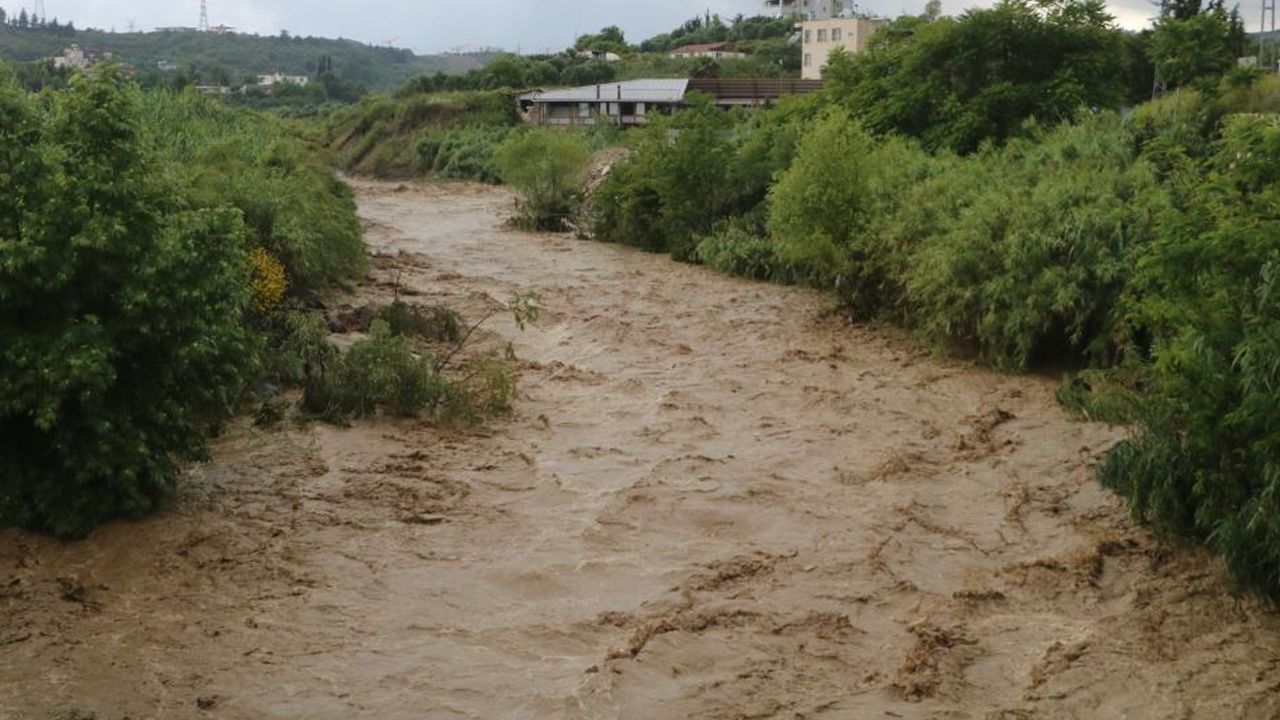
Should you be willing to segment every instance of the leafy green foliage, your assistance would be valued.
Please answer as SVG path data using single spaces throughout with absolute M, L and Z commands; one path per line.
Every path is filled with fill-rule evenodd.
M 496 156 L 499 147 L 519 131 L 513 127 L 468 126 L 442 129 L 428 129 L 419 136 L 416 146 L 419 157 L 419 171 L 439 178 L 476 181 L 495 184 L 500 182 L 501 178 Z
M 694 260 L 722 273 L 756 279 L 789 284 L 815 281 L 806 275 L 813 267 L 787 261 L 780 256 L 777 244 L 757 232 L 755 228 L 730 221 L 709 234 L 698 238 L 695 251 Z
M 457 394 L 453 386 L 438 375 L 431 357 L 417 355 L 410 340 L 406 336 L 394 334 L 386 321 L 377 320 L 372 325 L 370 338 L 355 342 L 326 372 L 320 381 L 308 384 L 305 389 L 304 406 L 331 420 L 340 420 L 371 415 L 381 411 L 400 417 L 417 416 L 428 408 L 448 404 Z
M 1058 128 L 1032 141 L 1021 140 L 965 163 L 981 175 L 964 202 L 964 210 L 936 233 L 925 237 L 912 255 L 906 274 L 907 301 L 915 324 L 925 337 L 940 345 L 956 342 L 977 348 L 982 356 L 999 366 L 1021 368 L 1038 361 L 1083 355 L 1096 363 L 1110 363 L 1127 343 L 1126 329 L 1114 311 L 1132 274 L 1133 253 L 1155 239 L 1155 217 L 1167 203 L 1152 167 L 1134 158 L 1134 142 L 1115 116 L 1098 116 Z
M 1003 0 L 993 8 L 968 10 L 958 18 L 903 17 L 875 34 L 870 50 L 856 57 L 837 53 L 824 71 L 834 97 L 875 133 L 897 132 L 920 138 L 927 148 L 972 152 L 987 140 L 1002 141 L 1019 133 L 1024 122 L 1033 117 L 1048 125 L 1070 119 L 1079 107 L 1115 108 L 1127 97 L 1129 61 L 1121 32 L 1113 27 L 1101 0 Z
M 202 456 L 204 428 L 227 413 L 247 375 L 252 346 L 242 318 L 250 299 L 249 234 L 238 213 L 227 209 L 186 207 L 156 171 L 156 156 L 145 140 L 139 94 L 116 72 L 108 70 L 74 78 L 69 90 L 52 98 L 49 108 L 36 107 L 4 76 L 0 81 L 0 193 L 11 200 L 0 211 L 0 371 L 0 526 L 19 525 L 74 538 L 113 516 L 135 517 L 155 508 L 173 485 L 178 461 Z
M 430 342 L 457 342 L 461 340 L 462 330 L 462 318 L 454 311 L 442 305 L 435 305 L 424 307 L 413 306 L 398 299 L 374 313 L 377 318 L 387 323 L 388 329 L 394 334 L 417 338 Z
M 1274 117 L 1239 116 L 1229 120 L 1212 156 L 1191 170 L 1186 197 L 1163 216 L 1159 241 L 1150 246 L 1139 261 L 1133 301 L 1127 305 L 1130 322 L 1145 327 L 1152 337 L 1152 386 L 1145 397 L 1140 435 L 1113 450 L 1102 472 L 1104 481 L 1129 497 L 1136 516 L 1153 521 L 1161 529 L 1195 536 L 1225 556 L 1236 577 L 1280 600 L 1280 464 L 1280 362 L 1280 255 L 1273 209 L 1280 198 L 1280 176 L 1273 158 L 1280 149 L 1280 129 Z
M 510 312 L 520 330 L 538 318 L 539 310 L 535 297 L 517 295 L 505 306 L 497 307 L 464 330 L 461 316 L 441 306 L 421 308 L 397 300 L 387 306 L 362 308 L 351 317 L 358 329 L 370 333 L 341 353 L 333 346 L 318 314 L 294 314 L 287 319 L 277 344 L 275 366 L 293 372 L 289 377 L 279 376 L 304 388 L 302 408 L 331 422 L 343 422 L 380 413 L 401 417 L 426 416 L 442 422 L 475 422 L 485 416 L 509 410 L 516 394 L 516 383 L 507 363 L 488 354 L 464 354 L 478 328 L 501 311 Z
M 725 213 L 727 204 L 724 182 L 732 156 L 731 118 L 707 99 L 693 97 L 690 108 L 672 117 L 659 120 L 640 130 L 634 131 L 633 151 L 628 161 L 615 169 L 596 198 L 595 230 L 602 238 L 655 251 L 670 252 L 678 259 L 692 259 L 696 236 L 708 232 Z
M 1220 3 L 1208 8 L 1207 12 L 1200 12 L 1198 1 L 1180 4 L 1180 10 L 1156 22 L 1151 36 L 1148 53 L 1160 80 L 1171 87 L 1178 87 L 1203 78 L 1215 80 L 1236 64 L 1236 58 L 1246 53 L 1244 26 L 1237 9 L 1228 13 Z
M 914 184 L 925 179 L 920 167 L 928 158 L 912 144 L 898 139 L 877 141 L 845 113 L 836 108 L 823 117 L 801 142 L 796 160 L 771 189 L 768 228 L 783 258 L 814 269 L 808 274 L 818 283 L 839 291 L 860 315 L 871 316 L 882 310 L 881 303 L 894 301 L 902 290 L 886 287 L 891 281 L 900 284 L 904 251 L 878 234 L 876 224 L 899 208 L 900 199 Z
M 264 369 L 267 378 L 288 385 L 308 385 L 319 378 L 323 378 L 339 356 L 338 350 L 329 339 L 329 329 L 320 313 L 292 311 L 272 316 L 269 331 L 268 351 L 264 353 Z
M 544 130 L 532 130 L 513 136 L 498 148 L 495 158 L 502 180 L 522 193 L 517 223 L 529 229 L 542 230 L 563 230 L 565 221 L 574 211 L 580 198 L 584 174 L 591 157 L 590 151 L 583 139 L 576 134 Z
M 329 145 L 337 154 L 339 163 L 348 170 L 384 177 L 408 177 L 425 170 L 439 171 L 443 176 L 493 181 L 492 151 L 519 121 L 516 106 L 508 96 L 500 92 L 446 93 L 401 92 L 395 96 L 373 96 L 352 107 L 334 114 L 328 122 Z
M 154 91 L 143 95 L 141 106 L 144 137 L 163 157 L 170 181 L 197 207 L 234 207 L 242 213 L 253 240 L 286 266 L 291 293 L 306 294 L 363 272 L 366 260 L 363 231 L 356 216 L 353 192 L 298 137 L 297 129 L 284 122 L 228 106 L 197 94 Z

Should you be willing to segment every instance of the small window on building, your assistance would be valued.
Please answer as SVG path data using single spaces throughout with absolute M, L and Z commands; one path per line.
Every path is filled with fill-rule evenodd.
M 827 42 L 827 29 L 819 29 L 817 32 L 817 42 L 822 43 Z
M 811 54 L 804 54 L 803 63 L 804 67 L 812 67 L 812 58 Z
M 831 40 L 834 42 L 842 42 L 843 32 L 842 28 L 833 28 L 831 32 Z
M 590 116 L 590 103 L 578 103 L 578 118 L 586 118 Z
M 812 30 L 804 30 L 804 43 L 807 44 L 812 43 Z

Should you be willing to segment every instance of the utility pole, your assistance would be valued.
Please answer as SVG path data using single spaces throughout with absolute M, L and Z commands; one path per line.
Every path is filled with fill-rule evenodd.
M 1153 79 L 1152 100 L 1158 98 L 1167 88 L 1167 82 L 1162 79 L 1160 75 L 1160 69 L 1156 67 L 1153 74 Z M 1158 4 L 1159 8 L 1159 14 L 1158 19 L 1162 21 L 1168 18 L 1171 12 L 1170 0 L 1159 0 Z M 1269 0 L 1262 0 L 1265 2 Z
M 199 32 L 209 32 L 210 28 L 209 24 L 207 8 L 207 0 L 201 0 L 200 7 L 200 17 L 198 27 Z
M 1262 0 L 1262 7 L 1259 40 L 1259 54 L 1258 67 L 1272 73 L 1277 70 L 1276 63 L 1277 59 L 1275 50 L 1276 42 L 1276 0 Z

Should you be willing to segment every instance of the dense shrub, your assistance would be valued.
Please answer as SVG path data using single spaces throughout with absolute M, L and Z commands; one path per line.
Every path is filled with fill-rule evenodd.
M 264 354 L 265 376 L 269 379 L 286 385 L 307 386 L 324 377 L 340 353 L 330 340 L 329 328 L 320 313 L 296 311 L 274 314 L 270 319 L 268 330 L 269 336 L 268 349 Z
M 566 220 L 574 211 L 580 199 L 584 175 L 591 156 L 584 139 L 575 134 L 544 130 L 531 130 L 514 136 L 498 148 L 495 158 L 502 180 L 517 189 L 522 195 L 517 222 L 524 227 L 537 230 L 562 230 Z
M 1112 312 L 1128 277 L 1129 249 L 1149 241 L 1162 196 L 1151 168 L 1134 157 L 1134 140 L 1114 116 L 1098 117 L 966 158 L 928 155 L 906 139 L 875 139 L 841 111 L 823 118 L 803 141 L 795 163 L 777 182 L 770 197 L 769 231 L 780 257 L 810 270 L 800 275 L 838 292 L 857 316 L 887 316 L 917 328 L 926 340 L 943 347 L 971 347 L 995 364 L 1021 368 L 1039 356 L 1083 354 L 1102 362 L 1113 357 L 1122 340 Z
M 1196 171 L 1203 177 L 1183 179 L 1193 190 L 1162 217 L 1159 239 L 1138 260 L 1134 301 L 1127 305 L 1129 321 L 1144 328 L 1153 338 L 1150 389 L 1144 399 L 1139 435 L 1115 448 L 1102 471 L 1103 480 L 1129 498 L 1135 514 L 1164 530 L 1192 535 L 1223 554 L 1237 577 L 1280 601 L 1280 340 L 1280 237 L 1274 209 L 1280 201 L 1280 125 L 1275 117 L 1238 116 L 1229 121 L 1214 154 Z
M 1003 0 L 991 8 L 968 10 L 957 18 L 903 17 L 874 35 L 868 53 L 833 57 L 824 74 L 834 98 L 876 133 L 897 132 L 919 138 L 927 148 L 972 152 L 986 140 L 1002 141 L 1019 133 L 1024 122 L 1032 117 L 1049 124 L 1069 119 L 1081 107 L 1116 108 L 1127 98 L 1130 65 L 1121 30 L 1115 27 L 1103 3 L 1090 0 L 1050 0 L 1046 2 Z
M 936 344 L 957 342 L 974 347 L 993 364 L 1019 369 L 1038 361 L 1085 356 L 1096 363 L 1109 364 L 1127 343 L 1126 330 L 1115 310 L 1132 274 L 1134 256 L 1155 236 L 1155 218 L 1166 202 L 1152 167 L 1134 156 L 1132 138 L 1115 116 L 1102 116 L 1059 127 L 1032 140 L 1023 140 L 966 162 L 980 166 L 981 179 L 961 214 L 939 232 L 923 238 L 907 269 L 906 282 L 911 322 Z
M 371 415 L 381 411 L 400 417 L 417 416 L 429 408 L 446 403 L 457 394 L 457 389 L 437 374 L 431 357 L 418 355 L 407 337 L 393 333 L 386 321 L 376 320 L 371 329 L 371 337 L 356 342 L 331 365 L 322 377 L 306 385 L 304 405 L 327 418 L 340 420 Z
M 627 162 L 617 166 L 595 198 L 596 213 L 593 230 L 601 238 L 650 250 L 669 252 L 679 260 L 693 259 L 697 237 L 710 231 L 725 214 L 729 195 L 725 182 L 732 157 L 732 117 L 705 98 L 693 97 L 691 107 L 670 118 L 661 119 L 634 133 L 633 150 Z
M 441 305 L 422 307 L 412 306 L 398 299 L 374 312 L 377 318 L 387 323 L 389 330 L 394 334 L 417 338 L 430 342 L 459 342 L 462 337 L 462 319 L 458 313 Z
M 327 129 L 328 144 L 336 153 L 339 164 L 348 170 L 384 177 L 408 177 L 427 170 L 438 171 L 446 177 L 476 179 L 493 182 L 495 178 L 490 160 L 494 148 L 519 121 L 518 111 L 510 96 L 502 92 L 452 92 L 426 93 L 409 88 L 393 97 L 373 96 L 350 108 L 334 114 Z
M 812 266 L 787 261 L 779 255 L 777 244 L 767 237 L 756 232 L 755 228 L 736 222 L 728 222 L 707 235 L 698 238 L 693 259 L 722 273 L 755 279 L 789 284 L 816 281 L 809 275 L 813 270 Z
M 818 284 L 837 291 L 856 313 L 867 318 L 900 301 L 901 273 L 910 247 L 889 243 L 876 231 L 885 218 L 905 209 L 902 200 L 906 191 L 926 178 L 928 157 L 911 142 L 898 139 L 876 140 L 840 110 L 833 110 L 818 122 L 801 142 L 794 165 L 778 179 L 771 192 L 768 226 L 783 258 L 810 268 L 809 277 Z M 905 238 L 912 243 L 919 238 Z
M 159 158 L 145 141 L 140 96 L 114 69 L 76 76 L 67 92 L 48 97 L 49 108 L 35 106 L 5 77 L 0 79 L 0 194 L 10 200 L 0 205 L 0 420 L 0 526 L 17 525 L 79 537 L 107 518 L 138 515 L 153 509 L 173 485 L 178 461 L 202 455 L 205 427 L 228 412 L 246 375 L 252 345 L 242 318 L 250 301 L 249 235 L 237 211 L 186 207 L 157 169 Z
M 364 270 L 366 259 L 363 231 L 356 214 L 354 195 L 317 154 L 296 137 L 297 133 L 282 121 L 225 105 L 192 92 L 178 94 L 153 90 L 142 97 L 142 133 L 148 144 L 155 148 L 175 190 L 196 208 L 233 206 L 242 213 L 254 243 L 285 266 L 289 288 L 295 294 L 313 292 L 334 282 L 355 277 Z
M 421 172 L 445 179 L 470 180 L 497 184 L 501 179 L 496 157 L 497 149 L 517 132 L 515 127 L 478 127 L 429 129 L 420 136 L 416 144 Z

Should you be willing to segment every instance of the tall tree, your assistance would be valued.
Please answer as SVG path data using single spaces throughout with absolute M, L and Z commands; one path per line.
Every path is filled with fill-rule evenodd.
M 1245 50 L 1245 38 L 1243 24 L 1237 12 L 1227 13 L 1220 3 L 1213 4 L 1203 12 L 1199 12 L 1199 3 L 1195 2 L 1196 13 L 1190 13 L 1191 7 L 1185 8 L 1182 16 L 1175 12 L 1157 21 L 1151 37 L 1148 53 L 1162 83 L 1170 87 L 1183 86 L 1198 80 L 1217 78 L 1236 64 L 1236 60 Z
M 1081 107 L 1116 107 L 1126 98 L 1128 59 L 1121 31 L 1114 26 L 1102 0 L 1004 0 L 991 9 L 973 9 L 956 18 L 931 21 L 928 16 L 902 18 L 875 33 L 870 51 L 856 57 L 837 52 L 825 71 L 832 96 L 876 132 L 899 132 L 921 138 L 929 148 L 971 152 L 986 140 L 1001 141 L 1019 132 L 1029 118 L 1053 123 L 1070 117 Z

